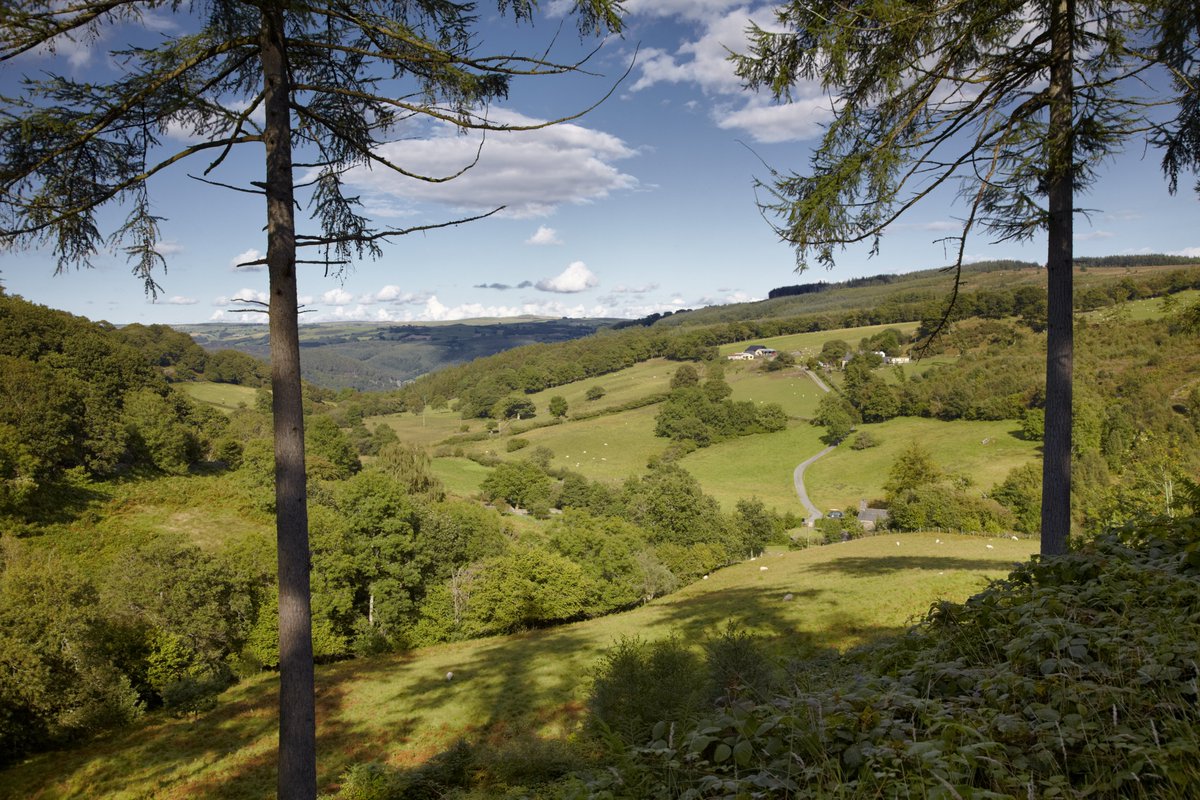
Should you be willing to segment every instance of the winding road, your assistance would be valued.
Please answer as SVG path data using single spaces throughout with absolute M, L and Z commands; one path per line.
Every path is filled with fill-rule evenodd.
M 795 490 L 800 501 L 807 511 L 805 525 L 811 526 L 823 516 L 822 512 L 812 503 L 807 493 L 803 480 L 804 471 L 814 462 L 835 449 L 836 445 L 831 445 L 799 464 L 795 469 L 793 475 Z M 805 374 L 814 381 L 821 390 L 828 393 L 831 389 L 813 371 L 805 369 Z

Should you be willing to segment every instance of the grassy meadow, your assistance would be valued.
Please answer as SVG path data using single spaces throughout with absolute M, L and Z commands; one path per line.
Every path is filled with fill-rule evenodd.
M 317 672 L 320 787 L 329 791 L 347 766 L 369 760 L 405 765 L 422 762 L 464 735 L 502 742 L 538 737 L 561 737 L 576 729 L 584 708 L 589 672 L 601 651 L 623 636 L 657 639 L 674 634 L 694 642 L 721 631 L 730 620 L 748 631 L 772 637 L 781 654 L 803 654 L 817 648 L 847 648 L 900 630 L 938 599 L 963 599 L 1037 549 L 1034 540 L 900 533 L 795 552 L 775 553 L 727 568 L 672 595 L 626 613 L 556 628 L 321 666 Z M 0 799 L 17 800 L 78 797 L 247 800 L 273 797 L 276 730 L 275 677 L 262 674 L 225 692 L 217 709 L 194 720 L 151 715 L 147 724 L 109 734 L 70 750 L 33 756 L 0 774 Z
M 183 382 L 175 385 L 194 400 L 209 404 L 227 413 L 237 409 L 241 405 L 253 406 L 255 401 L 256 389 L 249 387 L 226 383 L 204 382 Z
M 893 328 L 910 335 L 917 330 L 918 322 L 905 322 L 890 324 L 811 332 L 752 340 L 720 346 L 719 351 L 721 357 L 744 350 L 749 344 L 760 344 L 781 351 L 801 353 L 802 357 L 815 356 L 827 341 L 841 339 L 856 348 L 861 338 L 866 338 L 889 328 Z
M 913 441 L 925 445 L 941 470 L 954 474 L 968 476 L 979 491 L 985 491 L 1003 480 L 1010 470 L 1038 458 L 1040 443 L 1017 438 L 1018 423 L 1009 420 L 993 421 L 942 421 L 922 418 L 900 417 L 883 423 L 859 426 L 858 430 L 869 432 L 880 442 L 878 446 L 856 451 L 844 444 L 810 466 L 805 473 L 805 484 L 812 501 L 822 510 L 856 508 L 860 499 L 873 500 L 882 497 L 890 468 L 897 455 Z
M 786 431 L 741 437 L 698 450 L 681 459 L 680 464 L 697 478 L 706 492 L 718 500 L 726 511 L 733 511 L 739 499 L 757 497 L 768 507 L 783 512 L 792 511 L 801 516 L 806 515 L 794 489 L 793 473 L 797 465 L 824 447 L 819 438 L 824 430 L 804 422 L 792 422 Z

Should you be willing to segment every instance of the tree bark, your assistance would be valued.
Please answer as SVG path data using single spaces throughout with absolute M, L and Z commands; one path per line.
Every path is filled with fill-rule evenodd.
M 1067 553 L 1071 516 L 1072 387 L 1073 357 L 1073 163 L 1074 159 L 1073 96 L 1073 32 L 1075 21 L 1075 0 L 1050 0 L 1051 57 L 1047 169 L 1048 210 L 1047 299 L 1047 354 L 1041 538 L 1041 553 L 1045 556 Z
M 316 796 L 316 763 L 314 673 L 311 627 L 310 578 L 303 411 L 299 356 L 294 201 L 290 128 L 290 81 L 283 10 L 271 6 L 263 11 L 261 53 L 264 81 L 267 218 L 267 256 L 270 290 L 269 319 L 274 431 L 280 661 L 278 792 L 279 800 L 314 800 Z

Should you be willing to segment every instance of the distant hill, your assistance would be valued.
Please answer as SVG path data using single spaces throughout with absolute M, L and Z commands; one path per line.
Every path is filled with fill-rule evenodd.
M 389 390 L 424 374 L 524 345 L 568 341 L 589 335 L 617 321 L 612 319 L 553 319 L 522 317 L 507 319 L 483 319 L 443 323 L 381 324 L 373 323 L 319 323 L 300 326 L 303 378 L 317 385 L 335 389 Z M 174 326 L 208 350 L 234 349 L 264 360 L 269 360 L 269 335 L 265 325 L 210 323 Z

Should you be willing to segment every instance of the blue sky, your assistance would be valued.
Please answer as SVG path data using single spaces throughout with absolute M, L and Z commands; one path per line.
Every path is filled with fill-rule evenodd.
M 767 174 L 763 161 L 779 169 L 803 168 L 829 104 L 814 87 L 801 87 L 793 104 L 781 107 L 742 89 L 725 58 L 726 49 L 742 50 L 747 20 L 770 23 L 769 6 L 714 0 L 629 0 L 626 34 L 605 44 L 589 66 L 601 75 L 533 78 L 514 83 L 507 102 L 489 111 L 496 121 L 526 123 L 577 113 L 605 94 L 632 62 L 632 71 L 607 101 L 579 120 L 540 131 L 488 135 L 478 166 L 452 182 L 433 186 L 376 170 L 348 176 L 379 224 L 402 227 L 440 222 L 506 205 L 506 211 L 477 223 L 394 239 L 380 260 L 355 263 L 343 276 L 324 276 L 321 266 L 302 268 L 303 322 L 350 320 L 397 322 L 519 315 L 636 317 L 655 312 L 764 298 L 774 286 L 942 266 L 950 258 L 938 240 L 956 230 L 953 196 L 933 195 L 889 231 L 876 258 L 857 247 L 841 253 L 836 269 L 796 275 L 793 250 L 779 242 L 757 209 L 752 179 Z M 168 265 L 158 302 L 149 302 L 121 255 L 100 255 L 95 268 L 53 276 L 53 261 L 45 251 L 11 252 L 0 255 L 0 280 L 7 291 L 46 305 L 114 323 L 196 323 L 210 321 L 264 322 L 263 315 L 232 313 L 239 299 L 265 298 L 266 271 L 235 266 L 265 251 L 261 200 L 187 179 L 204 167 L 198 162 L 156 179 L 151 188 Z M 1158 252 L 1200 255 L 1200 209 L 1186 179 L 1178 196 L 1169 196 L 1154 151 L 1135 149 L 1102 168 L 1103 179 L 1080 203 L 1093 211 L 1076 222 L 1076 255 Z M 438 124 L 408 127 L 386 150 L 389 156 L 429 174 L 454 172 L 472 159 L 480 141 Z M 0 82 L 10 88 L 18 74 L 52 67 L 99 80 L 115 69 L 106 52 L 123 44 L 121 29 L 110 29 L 99 42 L 61 45 L 55 54 L 29 55 L 0 67 Z M 484 19 L 479 52 L 539 51 L 556 35 L 561 0 L 545 1 L 537 24 L 515 32 L 511 19 Z M 969 259 L 1010 258 L 1044 262 L 1045 240 L 999 246 L 977 236 L 967 247 Z M 261 177 L 261 150 L 251 145 L 230 162 L 217 179 L 242 184 Z M 570 27 L 558 38 L 556 56 L 570 59 L 579 45 Z M 159 16 L 149 21 L 169 33 L 176 21 Z M 110 222 L 122 215 L 115 209 L 102 217 Z M 166 144 L 187 144 L 182 135 Z

